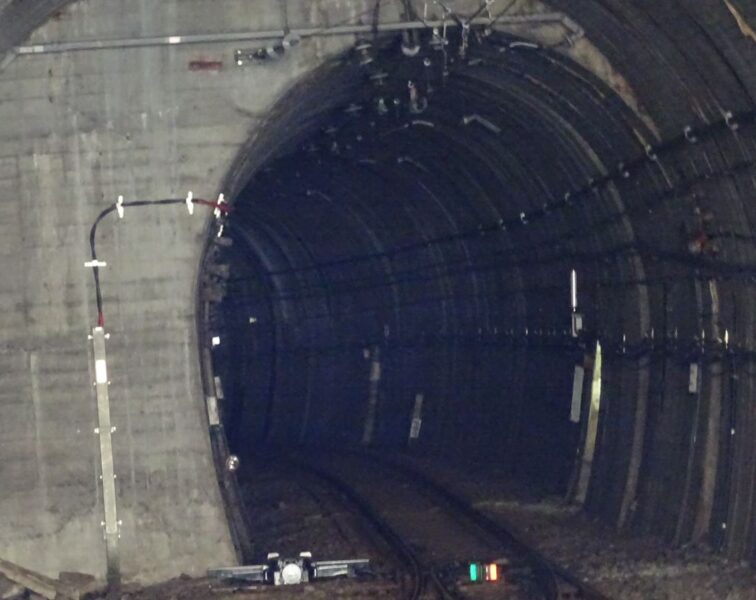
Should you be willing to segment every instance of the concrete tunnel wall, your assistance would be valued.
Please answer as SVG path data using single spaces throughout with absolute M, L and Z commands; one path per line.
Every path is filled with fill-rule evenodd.
M 198 197 L 215 198 L 236 154 L 254 132 L 277 97 L 302 74 L 353 43 L 353 37 L 317 39 L 303 44 L 288 60 L 251 70 L 233 68 L 234 43 L 18 56 L 0 71 L 0 178 L 2 243 L 0 384 L 0 556 L 50 575 L 70 569 L 105 576 L 99 451 L 89 332 L 96 322 L 92 274 L 83 264 L 89 257 L 88 232 L 97 214 L 122 194 L 126 200 L 184 197 L 189 189 Z M 149 582 L 185 573 L 200 574 L 210 565 L 234 563 L 235 558 L 213 469 L 200 376 L 199 344 L 195 324 L 195 297 L 204 236 L 210 212 L 198 207 L 192 218 L 181 205 L 127 210 L 122 221 L 113 213 L 98 228 L 98 255 L 109 264 L 101 271 L 108 342 L 111 410 L 113 422 L 123 577 Z M 55 14 L 24 43 L 273 29 L 282 27 L 278 2 L 126 2 L 110 0 L 76 2 Z M 354 1 L 348 7 L 291 3 L 289 18 L 292 26 L 313 26 L 347 19 L 362 5 Z M 13 29 L 40 23 L 18 17 L 35 13 L 29 2 L 0 4 L 0 40 L 23 43 L 29 33 Z M 220 72 L 189 69 L 194 60 L 223 61 Z M 53 5 L 39 2 L 37 18 Z
M 421 64 L 405 59 L 391 35 L 375 39 L 375 63 L 393 69 L 387 88 L 401 101 L 391 125 L 369 125 L 376 94 L 348 36 L 307 40 L 280 60 L 236 70 L 230 63 L 235 43 L 17 56 L 0 72 L 4 268 L 0 443 L 0 555 L 48 573 L 69 569 L 104 574 L 94 400 L 85 336 L 95 319 L 86 240 L 94 215 L 118 197 L 151 198 L 228 193 L 236 201 L 228 228 L 234 248 L 211 258 L 233 266 L 226 299 L 202 331 L 222 334 L 214 361 L 226 389 L 225 413 L 233 447 L 245 450 L 256 443 L 359 442 L 369 373 L 362 349 L 380 346 L 384 368 L 375 442 L 401 446 L 415 392 L 427 395 L 420 449 L 435 456 L 493 456 L 522 476 L 566 478 L 580 434 L 565 423 L 572 367 L 583 353 L 535 331 L 564 330 L 569 268 L 580 270 L 587 329 L 599 333 L 607 350 L 598 449 L 586 507 L 618 526 L 664 532 L 671 541 L 709 539 L 736 557 L 753 557 L 753 415 L 754 251 L 753 95 L 756 90 L 753 2 L 682 2 L 675 6 L 599 0 L 589 2 L 513 3 L 513 14 L 559 10 L 572 21 L 500 26 L 492 37 L 471 43 L 469 61 L 455 61 L 447 93 L 430 94 L 420 123 L 387 143 L 373 132 L 407 124 L 408 78 L 423 82 Z M 100 232 L 111 375 L 124 573 L 147 582 L 234 559 L 209 453 L 199 371 L 200 342 L 195 335 L 195 288 L 208 221 L 176 207 L 127 211 L 125 222 L 106 221 Z M 18 44 L 282 28 L 281 2 L 212 2 L 75 2 L 10 2 L 0 3 L 0 51 Z M 373 2 L 291 2 L 286 3 L 291 26 L 331 24 L 373 15 Z M 451 242 L 394 265 L 382 260 L 329 273 L 333 261 L 450 236 Z M 437 279 L 401 284 L 391 273 L 423 268 L 430 262 Z M 689 362 L 702 364 L 701 392 L 686 393 Z M 190 70 L 189 61 L 221 59 L 220 72 Z M 277 98 L 308 72 L 310 76 L 269 113 Z M 506 277 L 486 259 L 508 255 Z M 378 18 L 396 22 L 399 8 L 385 6 Z M 701 232 L 708 238 L 704 253 L 689 250 Z M 249 336 L 249 315 L 258 315 L 260 336 Z M 702 359 L 696 349 L 701 329 L 709 341 Z M 430 296 L 438 300 L 426 311 L 411 307 Z M 455 9 L 471 14 L 477 3 L 455 2 Z M 728 329 L 731 353 L 717 343 Z M 349 290 L 350 279 L 367 283 L 362 291 Z

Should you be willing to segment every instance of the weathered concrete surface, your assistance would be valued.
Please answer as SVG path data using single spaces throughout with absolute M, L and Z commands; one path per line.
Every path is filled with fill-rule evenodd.
M 214 196 L 240 145 L 247 140 L 275 99 L 298 77 L 354 41 L 348 36 L 307 41 L 276 64 L 239 69 L 233 65 L 233 45 L 184 46 L 18 57 L 0 75 L 0 331 L 0 556 L 52 576 L 65 569 L 104 576 L 104 551 L 95 404 L 87 336 L 95 318 L 93 285 L 87 268 L 89 228 L 98 212 L 122 194 L 129 200 L 184 196 L 189 188 L 198 196 Z M 127 211 L 123 222 L 112 215 L 100 226 L 98 253 L 109 265 L 102 273 L 106 328 L 112 335 L 108 346 L 112 419 L 118 428 L 114 442 L 123 572 L 127 579 L 151 581 L 235 560 L 212 467 L 199 375 L 198 344 L 194 324 L 194 290 L 206 215 L 191 217 L 179 206 Z M 239 0 L 133 2 L 102 0 L 74 3 L 33 35 L 31 42 L 274 28 L 283 26 L 277 0 L 250 3 Z M 357 19 L 369 2 L 291 2 L 290 24 L 313 25 Z M 224 61 L 220 72 L 191 71 L 188 62 L 199 59 Z

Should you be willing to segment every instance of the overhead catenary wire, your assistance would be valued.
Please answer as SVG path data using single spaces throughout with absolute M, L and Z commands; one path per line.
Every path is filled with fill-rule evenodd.
M 513 324 L 510 328 L 503 327 L 497 332 L 487 331 L 479 333 L 427 333 L 406 337 L 386 337 L 378 334 L 357 339 L 338 340 L 330 344 L 293 344 L 276 349 L 275 357 L 314 354 L 315 356 L 336 355 L 345 352 L 362 352 L 366 347 L 379 346 L 385 351 L 455 345 L 465 347 L 527 351 L 534 350 L 573 354 L 583 354 L 592 346 L 591 341 L 601 340 L 602 349 L 608 359 L 632 363 L 651 357 L 667 359 L 673 367 L 686 368 L 692 363 L 717 363 L 728 360 L 744 365 L 756 362 L 756 349 L 742 344 L 730 344 L 726 346 L 721 340 L 708 340 L 703 342 L 698 338 L 685 339 L 668 337 L 654 339 L 646 335 L 631 343 L 616 334 L 600 330 L 593 331 L 579 338 L 575 338 L 566 330 L 555 328 L 523 328 L 521 324 Z M 256 356 L 267 356 L 266 351 L 257 349 Z
M 551 297 L 564 294 L 566 286 L 555 284 L 539 286 L 535 285 L 495 290 L 484 293 L 431 294 L 398 301 L 381 301 L 362 305 L 360 309 L 350 308 L 342 311 L 324 310 L 308 313 L 300 317 L 300 322 L 328 321 L 343 322 L 347 319 L 363 318 L 367 315 L 375 315 L 383 323 L 396 309 L 419 308 L 435 305 L 441 311 L 446 303 L 464 302 L 468 300 L 483 299 L 499 302 L 505 299 L 523 295 Z M 585 286 L 595 286 L 598 290 L 618 288 L 625 286 L 648 286 L 655 285 L 662 286 L 673 281 L 681 283 L 689 282 L 690 278 L 685 275 L 678 278 L 662 277 L 655 280 L 633 280 L 626 282 L 605 283 L 585 280 Z M 223 302 L 226 310 L 238 309 L 245 314 L 248 306 L 246 300 L 260 297 L 253 293 L 248 296 L 236 294 L 230 296 Z M 540 329 L 561 329 L 560 323 L 551 322 L 520 324 L 518 326 Z M 500 329 L 505 329 L 506 325 L 501 325 Z
M 473 239 L 515 231 L 527 225 L 532 224 L 560 210 L 579 207 L 581 201 L 586 201 L 598 191 L 614 183 L 625 181 L 634 170 L 649 162 L 656 162 L 645 153 L 632 160 L 620 163 L 616 169 L 604 176 L 595 178 L 582 187 L 566 192 L 562 198 L 549 201 L 538 208 L 522 212 L 518 215 L 474 227 L 460 232 L 445 234 L 399 246 L 389 250 L 344 257 L 314 264 L 270 271 L 270 275 L 275 275 L 334 267 L 360 262 L 393 257 L 426 249 L 430 246 L 446 244 L 469 239 Z M 686 180 L 659 192 L 657 196 L 659 204 L 695 185 L 719 176 L 725 177 L 756 166 L 756 161 L 746 160 L 717 171 Z M 687 138 L 683 135 L 658 146 L 653 152 L 657 157 L 685 142 Z M 620 211 L 614 215 L 601 220 L 596 228 L 602 227 L 615 220 L 621 219 L 632 212 Z M 696 133 L 702 137 L 719 129 L 726 124 L 724 120 L 719 123 L 715 123 Z M 744 124 L 756 121 L 756 110 L 738 117 L 738 121 Z M 537 242 L 541 244 L 552 244 L 559 239 L 558 238 Z M 646 210 L 655 204 L 649 203 L 650 206 L 642 206 Z
M 468 275 L 497 272 L 556 263 L 560 263 L 566 266 L 627 256 L 641 256 L 663 263 L 682 264 L 701 271 L 695 278 L 700 279 L 707 279 L 719 277 L 740 277 L 745 276 L 756 277 L 756 266 L 733 263 L 725 263 L 692 257 L 681 253 L 655 251 L 641 244 L 627 244 L 611 249 L 598 252 L 587 252 L 561 253 L 543 257 L 464 265 L 455 269 L 447 268 L 440 272 L 426 273 L 424 268 L 388 273 L 384 279 L 375 282 L 375 277 L 367 276 L 361 279 L 350 278 L 339 287 L 338 283 L 330 282 L 327 292 L 321 285 L 313 283 L 298 284 L 278 294 L 271 295 L 272 300 L 300 300 L 318 298 L 327 295 L 348 295 L 388 287 L 427 283 Z M 619 281 L 617 285 L 638 285 L 638 279 L 631 283 Z M 236 283 L 251 278 L 237 279 L 230 279 L 228 283 Z M 399 276 L 413 273 L 413 277 L 401 277 Z M 469 259 L 456 261 L 470 263 Z
M 417 262 L 404 269 L 392 268 L 381 281 L 375 281 L 375 272 L 358 277 L 356 272 L 350 273 L 348 285 L 329 285 L 329 289 L 345 293 L 365 289 L 436 280 L 454 275 L 471 274 L 570 261 L 584 263 L 592 261 L 596 263 L 625 256 L 642 256 L 656 262 L 682 265 L 698 271 L 697 277 L 714 278 L 724 278 L 739 275 L 746 277 L 756 277 L 756 264 L 723 260 L 717 256 L 699 255 L 678 251 L 671 248 L 661 248 L 641 240 L 617 244 L 601 252 L 571 249 L 564 243 L 566 238 L 572 238 L 578 234 L 571 230 L 567 234 L 529 244 L 520 244 L 513 248 L 492 249 L 486 246 L 482 249 L 486 260 L 482 264 L 473 262 L 480 257 L 478 252 L 438 260 Z M 308 297 L 308 290 L 320 290 L 323 286 L 309 281 L 287 281 L 286 294 L 290 297 Z M 732 232 L 719 231 L 710 234 L 720 242 L 730 239 L 753 244 L 753 238 Z M 282 285 L 284 275 L 304 274 L 311 268 L 268 270 L 264 274 L 278 279 Z M 314 263 L 323 270 L 327 267 L 348 266 L 339 259 L 335 261 L 318 261 Z M 545 255 L 533 254 L 538 248 L 547 248 L 553 251 Z M 231 283 L 242 281 L 247 277 L 234 277 L 227 280 Z M 237 226 L 248 227 L 252 224 L 245 220 Z M 387 253 L 372 253 L 371 256 L 383 256 Z
M 509 230 L 531 222 L 551 212 L 538 209 L 532 213 L 505 222 L 499 221 L 493 224 L 420 241 L 379 252 L 315 262 L 315 264 L 267 271 L 272 276 L 302 273 L 333 267 L 341 267 L 358 262 L 393 256 L 425 249 L 447 242 L 483 239 L 490 234 Z M 643 248 L 643 243 L 630 243 L 615 254 L 644 255 L 654 260 L 686 264 L 695 271 L 697 278 L 729 278 L 752 274 L 754 266 L 746 263 L 728 262 L 709 257 L 698 257 L 680 252 Z M 554 210 L 580 205 L 581 195 L 596 192 L 601 186 L 624 180 L 630 172 L 643 165 L 657 162 L 664 152 L 691 141 L 684 135 L 668 143 L 647 151 L 636 160 L 625 165 L 620 164 L 615 172 L 600 180 L 592 180 L 574 193 L 566 194 L 564 200 L 553 203 Z M 654 203 L 646 201 L 603 219 L 602 223 L 642 210 L 680 196 L 682 192 L 699 182 L 709 181 L 712 177 L 729 176 L 754 166 L 752 161 L 741 161 L 741 163 L 730 165 L 711 173 L 703 173 L 674 184 L 668 182 L 668 188 L 657 192 Z M 407 271 L 393 271 L 381 282 L 375 282 L 373 277 L 367 278 L 365 289 L 441 279 L 455 273 L 449 268 L 450 260 L 415 267 Z M 468 256 L 450 261 L 466 264 L 457 271 L 471 273 L 500 269 L 509 265 L 498 263 L 473 266 Z M 446 295 L 418 301 L 402 302 L 401 306 L 463 300 L 459 295 Z M 435 266 L 443 268 L 445 272 L 431 276 L 423 274 L 418 278 L 397 279 L 409 272 L 419 272 Z M 752 238 L 734 231 L 721 231 L 716 233 L 717 237 L 752 243 Z M 280 293 L 280 299 L 293 300 L 307 298 L 308 294 L 299 294 L 297 286 L 293 288 Z M 361 312 L 377 312 L 383 309 L 397 309 L 396 302 L 364 308 Z M 360 291 L 355 286 L 346 284 L 342 289 L 334 289 L 333 282 L 328 283 L 333 292 L 349 294 Z M 585 253 L 582 258 L 595 261 L 609 257 L 614 253 L 599 252 L 589 256 Z M 615 282 L 616 286 L 629 285 L 648 285 L 652 279 Z M 700 139 L 721 127 L 724 123 L 718 123 L 700 133 Z M 559 257 L 546 257 L 546 260 L 559 261 L 580 256 L 563 255 Z M 323 286 L 306 282 L 302 288 L 320 290 Z M 539 246 L 553 245 L 554 239 L 535 242 Z M 527 259 L 534 265 L 544 264 L 537 259 Z M 524 251 L 525 247 L 519 246 L 514 250 L 506 252 Z M 679 277 L 682 280 L 690 280 L 689 275 Z M 658 281 L 671 281 L 671 278 L 659 278 Z M 316 293 L 308 296 L 316 298 L 323 294 Z M 571 230 L 569 237 L 580 235 Z M 309 314 L 304 319 L 320 317 Z M 330 313 L 322 318 L 331 318 Z M 350 278 L 350 284 L 356 281 Z
M 601 235 L 606 232 L 608 226 L 630 215 L 637 215 L 643 218 L 654 218 L 653 209 L 673 197 L 682 200 L 685 193 L 693 186 L 703 181 L 709 182 L 717 178 L 730 176 L 755 166 L 753 160 L 731 165 L 726 169 L 704 174 L 682 181 L 672 189 L 644 197 L 642 202 L 584 225 L 582 221 L 572 225 L 568 231 L 536 242 L 496 251 L 486 250 L 486 257 L 505 255 L 508 259 L 517 254 L 529 254 L 540 248 L 559 250 L 566 258 L 581 254 L 576 250 L 562 252 L 570 249 L 568 244 L 586 241 L 586 235 Z M 469 239 L 470 243 L 485 242 L 488 238 L 488 232 L 477 228 L 469 237 L 465 234 L 453 234 L 431 238 L 390 249 L 386 251 L 320 261 L 312 265 L 299 266 L 268 271 L 272 277 L 305 272 L 315 269 L 322 271 L 328 268 L 345 266 L 373 259 L 395 258 L 411 252 L 427 250 L 446 242 L 452 243 Z M 415 272 L 420 273 L 432 268 L 441 267 L 450 272 L 449 265 L 471 262 L 466 256 L 459 258 L 447 258 L 442 261 L 426 262 L 401 271 L 392 270 L 395 277 Z M 724 276 L 731 273 L 734 265 L 724 263 L 714 258 L 701 260 L 691 256 L 690 265 L 703 268 L 715 276 Z M 719 242 L 728 241 L 750 243 L 756 241 L 753 236 L 719 229 L 708 233 Z M 685 256 L 668 252 L 679 262 L 686 262 Z M 752 265 L 739 265 L 745 275 Z M 311 288 L 320 286 L 305 284 L 299 288 Z M 723 264 L 723 269 L 717 269 L 717 264 Z M 351 282 L 361 281 L 352 277 Z M 231 281 L 240 280 L 234 277 Z M 545 261 L 551 260 L 546 256 Z

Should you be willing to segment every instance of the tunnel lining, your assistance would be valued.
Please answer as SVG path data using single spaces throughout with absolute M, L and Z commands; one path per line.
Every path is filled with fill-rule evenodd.
M 666 337 L 671 338 L 671 326 L 667 321 L 667 300 L 660 299 L 675 282 L 690 280 L 691 273 L 700 280 L 711 278 L 728 281 L 748 272 L 748 267 L 735 261 L 705 256 L 701 258 L 676 247 L 680 241 L 660 238 L 651 233 L 679 218 L 691 204 L 698 210 L 697 190 L 704 186 L 716 185 L 720 178 L 725 185 L 740 172 L 746 174 L 753 164 L 746 158 L 741 165 L 731 163 L 725 156 L 731 151 L 733 138 L 750 132 L 753 122 L 753 110 L 725 116 L 697 127 L 680 127 L 680 133 L 664 136 L 665 141 L 651 146 L 646 140 L 654 138 L 651 131 L 639 136 L 637 124 L 641 122 L 620 100 L 618 113 L 608 120 L 606 129 L 614 132 L 611 138 L 592 134 L 597 125 L 579 124 L 581 134 L 591 133 L 581 141 L 590 152 L 596 152 L 592 162 L 585 156 L 570 166 L 570 158 L 553 171 L 568 184 L 559 186 L 553 181 L 533 181 L 520 166 L 519 177 L 530 186 L 545 191 L 549 200 L 540 208 L 538 204 L 522 205 L 527 210 L 516 210 L 511 218 L 502 218 L 501 209 L 485 184 L 478 188 L 476 201 L 468 207 L 474 210 L 465 217 L 456 206 L 452 212 L 462 225 L 452 232 L 450 242 L 441 242 L 417 225 L 421 242 L 431 248 L 438 258 L 429 261 L 440 274 L 434 285 L 443 292 L 436 301 L 441 305 L 440 319 L 452 332 L 455 326 L 447 324 L 453 313 L 463 320 L 474 314 L 480 315 L 484 326 L 470 337 L 450 342 L 447 350 L 432 360 L 446 366 L 440 387 L 452 386 L 473 377 L 474 369 L 459 367 L 459 356 L 469 347 L 475 356 L 492 359 L 497 352 L 482 349 L 488 344 L 502 344 L 497 339 L 506 338 L 510 367 L 508 388 L 516 395 L 528 393 L 530 382 L 521 374 L 539 370 L 532 364 L 544 359 L 536 357 L 527 339 L 526 328 L 535 330 L 533 316 L 542 319 L 556 304 L 538 295 L 565 288 L 561 283 L 549 286 L 562 261 L 580 265 L 596 289 L 588 292 L 591 304 L 588 317 L 593 329 L 607 346 L 606 384 L 607 406 L 599 426 L 601 442 L 586 504 L 588 509 L 600 513 L 621 527 L 650 527 L 651 523 L 665 519 L 664 513 L 653 508 L 651 499 L 663 497 L 664 484 L 649 484 L 659 471 L 653 466 L 657 461 L 653 448 L 660 447 L 660 432 L 667 428 L 679 430 L 661 411 L 654 398 L 660 396 L 680 397 L 680 388 L 670 381 L 682 381 L 679 365 L 671 363 L 679 359 L 644 357 L 644 352 L 653 351 L 655 332 L 663 331 Z M 344 92 L 325 110 L 312 110 L 313 102 L 296 98 L 296 92 L 287 97 L 287 107 L 312 135 L 312 149 L 303 151 L 301 163 L 292 162 L 286 155 L 295 151 L 292 144 L 278 145 L 279 151 L 267 151 L 265 159 L 244 157 L 229 181 L 236 186 L 238 198 L 242 198 L 247 180 L 255 173 L 256 190 L 270 200 L 270 205 L 258 209 L 257 215 L 271 223 L 288 222 L 289 237 L 294 237 L 301 218 L 290 212 L 284 217 L 274 205 L 278 202 L 288 202 L 287 182 L 282 182 L 277 173 L 301 172 L 301 177 L 318 179 L 317 170 L 328 173 L 330 190 L 321 185 L 307 186 L 305 198 L 319 196 L 323 203 L 335 203 L 334 197 L 349 197 L 349 209 L 333 220 L 341 229 L 343 220 L 359 223 L 384 218 L 370 213 L 365 203 L 371 194 L 359 189 L 351 189 L 346 180 L 354 182 L 359 177 L 371 184 L 380 185 L 393 194 L 402 189 L 401 175 L 430 184 L 433 196 L 440 192 L 433 188 L 428 173 L 438 176 L 441 168 L 426 157 L 441 145 L 434 137 L 443 140 L 448 131 L 462 132 L 444 149 L 456 157 L 453 146 L 473 148 L 467 155 L 474 156 L 476 148 L 486 148 L 482 156 L 491 156 L 497 164 L 510 164 L 517 171 L 517 161 L 506 161 L 494 144 L 486 146 L 495 130 L 489 125 L 496 122 L 482 95 L 478 106 L 473 96 L 469 109 L 457 113 L 456 118 L 472 115 L 477 117 L 463 128 L 456 124 L 449 106 L 440 101 L 441 107 L 432 120 L 425 114 L 409 118 L 391 148 L 373 140 L 363 145 L 368 151 L 355 151 L 352 158 L 342 156 L 328 157 L 328 149 L 337 143 L 348 149 L 350 136 L 367 136 L 370 130 L 337 112 L 350 109 L 357 100 L 370 110 L 365 98 L 374 93 L 361 91 L 354 83 L 360 70 L 343 58 L 339 66 L 348 84 L 341 88 L 333 83 L 330 87 Z M 301 247 L 309 257 L 303 266 L 292 267 L 280 262 L 273 276 L 283 290 L 275 301 L 292 308 L 292 303 L 300 303 L 298 310 L 311 325 L 310 333 L 294 332 L 292 339 L 310 339 L 301 349 L 308 352 L 326 352 L 333 349 L 316 345 L 311 341 L 331 334 L 335 326 L 326 322 L 328 313 L 339 309 L 339 291 L 348 289 L 343 282 L 328 275 L 340 261 L 352 261 L 351 253 L 341 257 L 320 240 L 310 240 L 309 245 Z M 402 248 L 401 232 L 385 237 L 387 243 L 375 242 L 387 234 L 384 230 L 365 225 L 372 250 L 366 250 L 365 255 L 378 255 L 367 260 L 374 266 L 358 271 L 365 282 L 371 282 L 371 269 L 383 270 L 386 283 L 376 287 L 375 293 L 382 299 L 363 314 L 377 320 L 371 327 L 380 340 L 382 320 L 384 340 L 400 339 L 414 319 L 405 315 L 413 315 L 407 289 L 413 282 L 400 281 L 404 271 L 414 268 L 409 264 L 398 264 L 393 250 L 379 250 L 381 246 L 391 248 Z M 505 308 L 491 304 L 497 288 L 488 276 L 471 273 L 470 280 L 475 292 L 468 298 L 455 291 L 454 279 L 458 274 L 440 275 L 456 261 L 460 264 L 480 259 L 485 250 L 488 235 L 495 236 L 497 231 L 507 230 L 508 235 L 501 247 L 503 252 L 512 247 L 535 258 L 510 261 L 513 277 L 521 282 L 520 290 L 509 288 L 506 293 L 514 297 Z M 680 485 L 688 496 L 679 501 L 684 505 L 678 516 L 675 532 L 668 535 L 680 541 L 689 537 L 699 538 L 710 534 L 710 516 L 715 509 L 721 489 L 720 469 L 705 468 L 702 472 L 713 473 L 717 482 L 707 488 L 708 501 L 701 496 L 691 496 L 700 467 L 696 458 L 690 458 L 685 482 Z M 441 206 L 453 207 L 449 189 L 457 193 L 473 188 L 492 171 L 497 175 L 502 173 L 484 165 L 480 174 L 474 172 L 487 161 L 483 158 L 458 170 L 455 160 L 440 175 L 446 189 L 437 199 Z M 608 227 L 604 240 L 578 237 L 579 233 L 567 243 L 557 242 L 573 249 L 572 255 L 550 257 L 540 250 L 566 231 L 574 231 L 576 220 L 587 230 L 606 220 Z M 387 400 L 386 411 L 398 414 L 411 413 L 410 400 L 417 393 L 429 394 L 432 384 L 424 380 L 414 388 L 405 384 L 387 384 L 386 395 L 401 395 L 405 400 Z M 320 396 L 312 393 L 312 385 L 306 385 L 307 407 L 324 405 L 324 398 L 347 383 L 340 379 L 325 386 Z M 443 339 L 443 335 L 423 333 L 408 342 L 407 353 L 415 362 L 424 345 Z M 443 414 L 438 414 L 440 431 L 451 429 L 450 414 L 461 414 L 465 405 L 451 403 Z M 690 297 L 680 296 L 681 313 L 700 315 L 706 310 L 700 300 L 691 302 Z M 604 97 L 616 102 L 617 96 L 594 80 L 590 74 L 582 73 L 581 82 L 591 81 L 591 90 L 600 89 Z M 320 117 L 336 125 L 337 133 L 316 133 L 316 126 Z M 499 334 L 497 320 L 503 313 L 515 317 L 506 333 Z M 553 226 L 537 228 L 528 234 L 517 226 L 518 218 L 523 226 L 536 225 L 542 220 L 553 219 Z M 709 174 L 698 168 L 710 159 L 709 148 L 722 156 L 721 164 L 708 163 Z M 355 352 L 370 344 L 347 336 L 348 343 Z M 718 325 L 714 319 L 705 327 L 716 344 Z M 523 123 L 512 116 L 506 116 L 506 127 L 514 130 Z M 512 424 L 508 453 L 513 456 L 512 440 L 519 438 L 518 428 Z M 311 356 L 304 367 L 312 383 L 313 371 L 327 366 L 313 367 Z M 381 182 L 372 171 L 391 173 L 391 184 Z M 725 393 L 709 386 L 710 405 Z M 293 397 L 288 397 L 283 404 L 282 413 L 293 410 Z M 467 316 L 458 312 L 469 300 L 475 306 Z M 300 441 L 310 438 L 300 426 L 293 437 Z M 554 329 L 554 323 L 545 319 L 539 328 L 541 332 Z M 389 165 L 392 152 L 404 158 L 399 165 Z M 332 358 L 321 356 L 314 361 L 333 367 Z M 464 89 L 464 75 L 460 75 L 460 87 L 449 91 L 449 97 Z M 257 147 L 264 147 L 263 137 L 276 138 L 276 133 L 267 133 L 256 141 Z M 400 438 L 388 434 L 385 443 L 400 444 Z M 629 454 L 624 453 L 620 439 L 625 439 L 632 449 Z M 649 241 L 654 237 L 664 242 L 662 250 Z M 532 64 L 524 59 L 518 66 L 521 72 Z M 332 412 L 324 421 L 342 422 Z M 740 202 L 738 192 L 731 190 L 733 203 Z M 612 431 L 619 434 L 614 442 L 606 442 Z M 400 380 L 403 366 L 396 364 L 396 373 Z M 628 423 L 633 423 L 629 437 L 624 437 Z M 474 386 L 463 388 L 474 395 L 478 392 Z M 601 197 L 602 201 L 593 207 L 592 197 Z M 366 392 L 352 389 L 355 399 Z M 322 427 L 323 423 L 315 417 L 313 427 Z M 463 437 L 458 434 L 451 437 L 460 444 Z M 592 247 L 592 252 L 580 251 L 575 248 Z M 562 132 L 570 121 L 569 117 L 563 121 Z M 472 88 L 480 84 L 482 90 L 485 83 L 472 82 Z M 297 208 L 312 216 L 311 209 Z M 412 203 L 404 203 L 404 211 L 412 207 Z M 380 316 L 393 303 L 394 309 Z M 316 247 L 319 254 L 322 258 L 313 258 Z M 692 530 L 686 521 L 697 523 Z M 391 93 L 400 95 L 398 85 Z M 580 93 L 592 91 L 579 86 Z M 311 160 L 313 154 L 326 158 Z M 424 153 L 419 158 L 409 151 Z M 254 164 L 266 167 L 259 172 Z M 525 281 L 537 284 L 530 289 Z M 554 193 L 560 187 L 569 191 Z M 691 332 L 699 328 L 694 326 L 686 329 Z M 574 144 L 566 154 L 575 152 Z M 522 272 L 531 269 L 524 279 Z M 620 243 L 625 235 L 629 242 Z M 541 271 L 530 268 L 540 265 Z M 615 219 L 619 224 L 612 230 Z M 514 410 L 522 411 L 525 404 Z M 468 134 L 474 127 L 476 134 Z M 551 217 L 552 212 L 562 218 Z M 627 357 L 638 353 L 638 358 Z M 672 201 L 681 203 L 672 207 Z M 477 222 L 477 227 L 467 225 Z M 653 190 L 649 197 L 646 190 Z M 488 211 L 489 217 L 481 218 Z M 662 470 L 669 473 L 669 466 Z

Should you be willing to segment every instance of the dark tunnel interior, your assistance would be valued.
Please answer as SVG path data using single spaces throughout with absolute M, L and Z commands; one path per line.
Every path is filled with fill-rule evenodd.
M 429 33 L 399 36 L 377 35 L 306 77 L 280 101 L 229 177 L 234 206 L 221 239 L 209 240 L 204 279 L 219 294 L 207 312 L 206 332 L 221 341 L 211 349 L 214 373 L 223 381 L 223 420 L 230 450 L 244 459 L 264 447 L 370 446 L 406 450 L 444 460 L 487 461 L 548 492 L 581 496 L 587 510 L 619 526 L 659 532 L 674 542 L 704 538 L 740 557 L 753 552 L 753 494 L 753 454 L 744 438 L 729 433 L 756 427 L 753 411 L 754 263 L 754 75 L 745 55 L 718 42 L 719 25 L 696 13 L 670 28 L 661 6 L 628 24 L 629 6 L 580 14 L 580 23 L 625 78 L 613 87 L 569 56 L 569 38 L 545 46 L 482 28 L 443 43 Z M 577 419 L 571 419 L 576 365 L 585 371 Z M 575 270 L 578 303 L 573 314 L 570 283 Z M 720 522 L 741 524 L 724 530 Z

